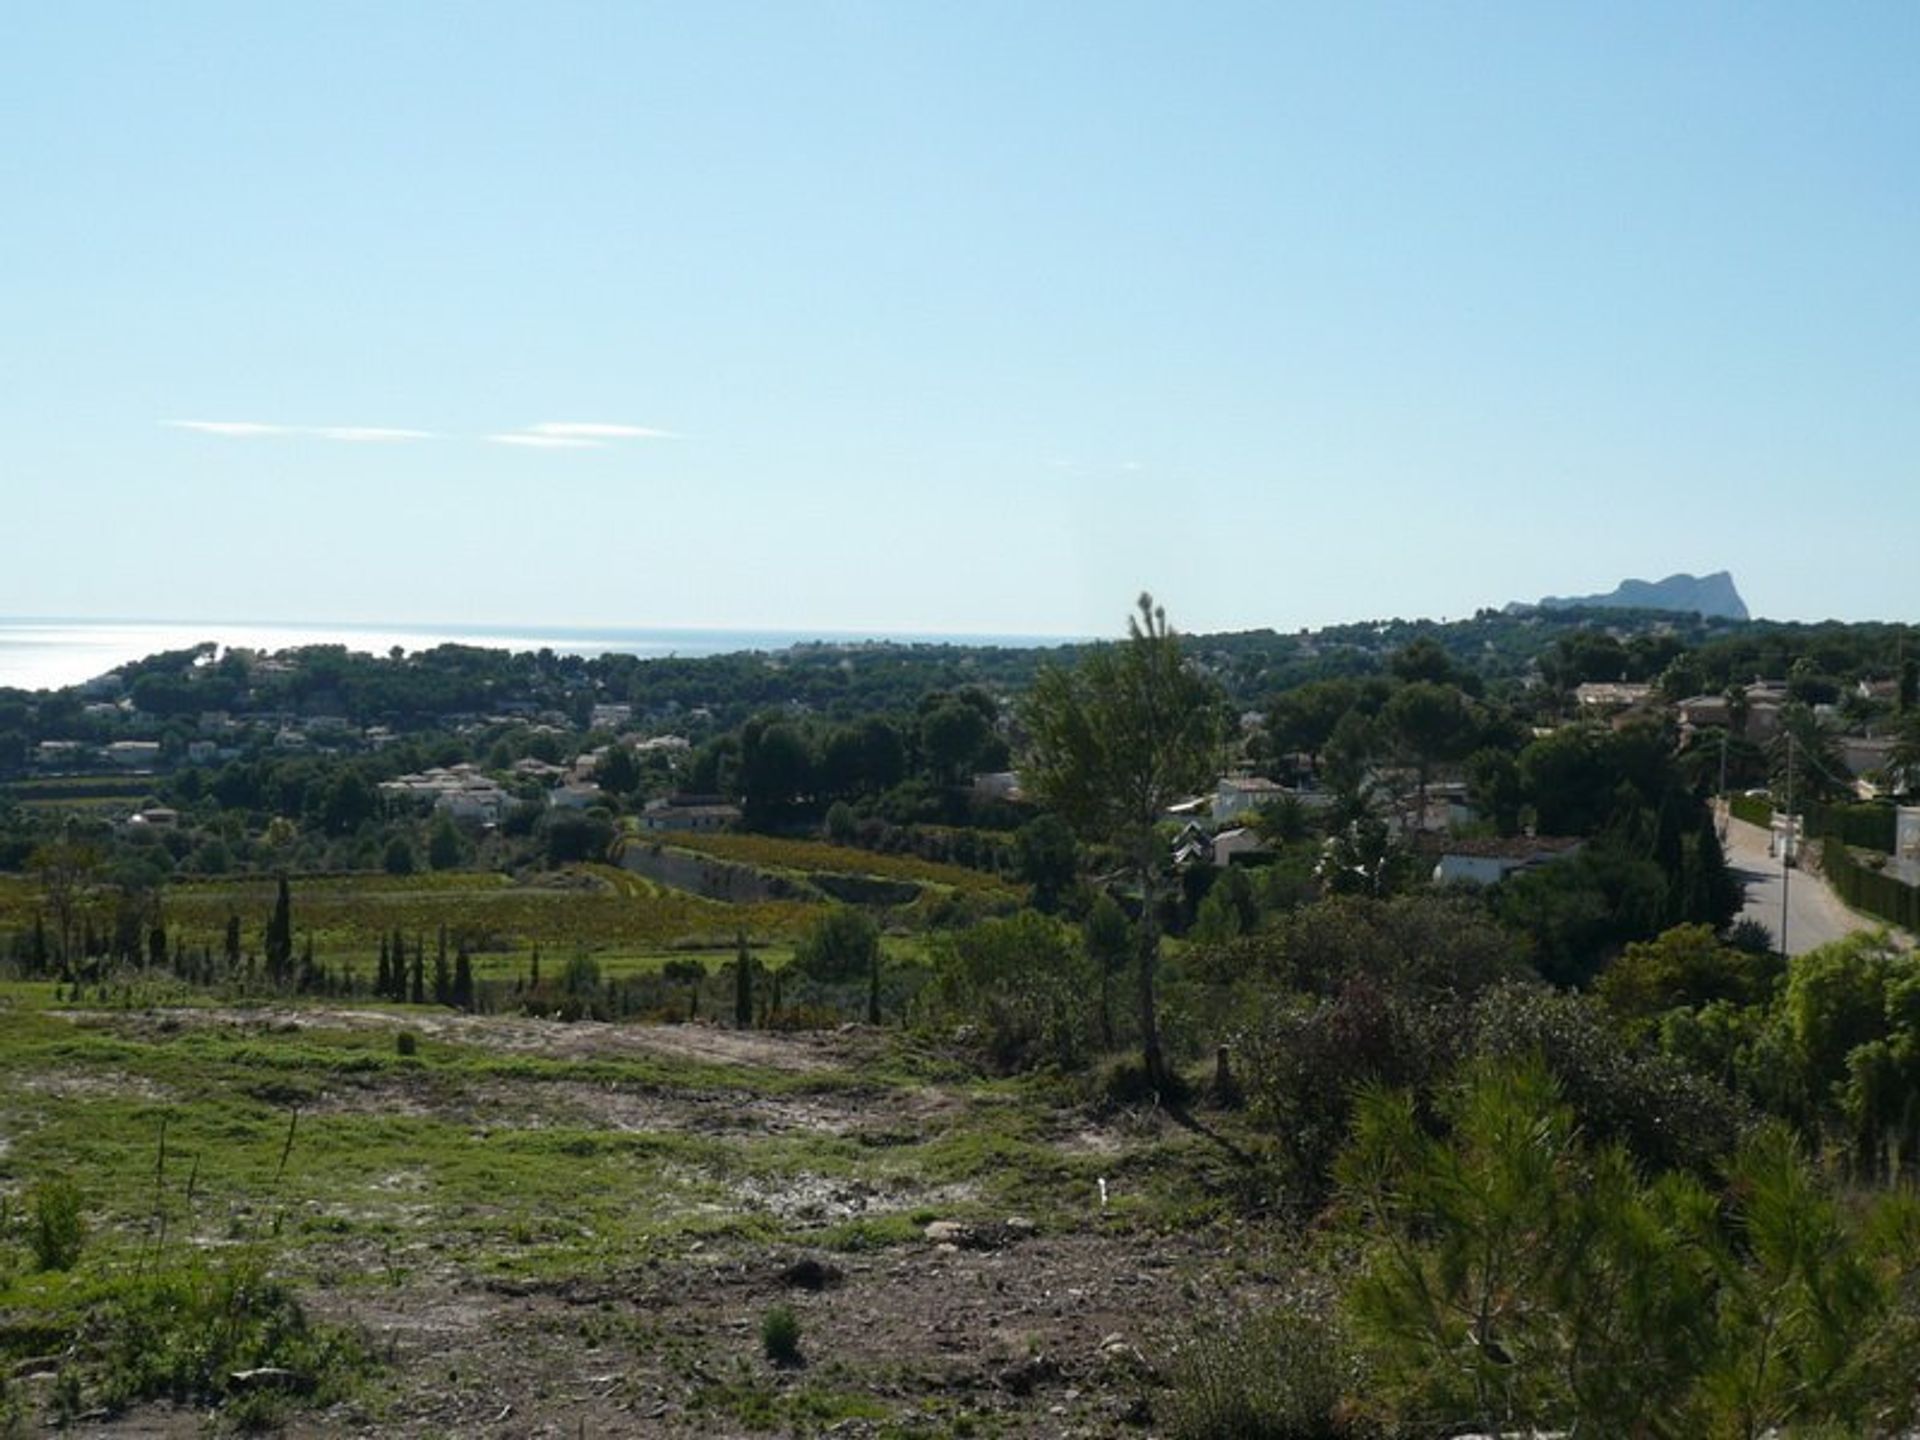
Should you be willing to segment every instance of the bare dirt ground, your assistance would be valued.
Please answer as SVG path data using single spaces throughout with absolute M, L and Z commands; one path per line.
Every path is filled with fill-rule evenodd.
M 812 1257 L 800 1251 L 690 1257 L 643 1271 L 547 1287 L 423 1281 L 384 1300 L 316 1294 L 309 1301 L 319 1315 L 361 1326 L 382 1345 L 400 1379 L 397 1397 L 375 1417 L 352 1407 L 295 1418 L 288 1435 L 707 1436 L 814 1433 L 867 1437 L 898 1433 L 944 1435 L 969 1427 L 1004 1436 L 1151 1434 L 1160 1369 L 1173 1342 L 1168 1320 L 1194 1307 L 1194 1273 L 1217 1261 L 1190 1242 L 1115 1235 L 1028 1239 L 988 1251 L 929 1243 L 879 1255 Z M 780 1301 L 793 1305 L 803 1325 L 803 1364 L 776 1370 L 761 1356 L 755 1317 Z M 118 1437 L 199 1435 L 209 1416 L 167 1407 L 145 1407 L 83 1432 Z M 772 1407 L 811 1390 L 827 1398 L 815 1425 Z M 822 1265 L 823 1288 L 810 1289 L 790 1277 L 809 1258 Z M 886 1415 L 835 1417 L 849 1395 Z
M 552 1280 L 489 1276 L 457 1254 L 419 1254 L 391 1284 L 367 1283 L 382 1263 L 375 1252 L 343 1242 L 301 1292 L 315 1317 L 357 1326 L 387 1363 L 371 1399 L 323 1412 L 296 1412 L 287 1433 L 302 1436 L 727 1436 L 757 1434 L 1081 1436 L 1152 1433 L 1171 1354 L 1229 1291 L 1241 1302 L 1284 1282 L 1227 1231 L 1180 1231 L 1104 1211 L 1090 1192 L 1084 1213 L 982 1220 L 967 1185 L 910 1176 L 792 1175 L 735 1177 L 730 1205 L 792 1227 L 781 1240 L 686 1238 L 645 1261 Z M 487 1080 L 444 1091 L 398 1074 L 345 1078 L 317 1100 L 319 1110 L 431 1114 L 461 1123 L 745 1137 L 850 1137 L 883 1150 L 964 1115 L 978 1101 L 963 1084 L 894 1085 L 883 1095 L 830 1085 L 783 1094 L 612 1085 L 560 1079 L 525 1085 Z M 562 1059 L 636 1055 L 762 1070 L 773 1076 L 857 1074 L 885 1040 L 857 1030 L 798 1037 L 693 1026 L 643 1027 L 353 1009 L 184 1010 L 110 1020 L 119 1027 L 227 1026 L 273 1034 L 305 1030 L 400 1029 L 494 1051 Z M 1065 1106 L 1042 1126 L 1057 1154 L 1121 1164 L 1170 1121 L 1104 1117 Z M 874 1248 L 835 1251 L 805 1243 L 807 1228 L 872 1213 L 901 1217 L 911 1206 L 916 1222 Z M 148 1405 L 85 1431 L 120 1438 L 202 1434 L 208 1414 Z M 783 1302 L 800 1317 L 802 1364 L 777 1368 L 761 1351 L 760 1317 Z M 397 1200 L 427 1189 L 421 1177 L 398 1172 L 389 1180 Z M 91 1025 L 110 1017 L 74 1011 L 68 1018 Z
M 503 1052 L 563 1059 L 629 1055 L 804 1073 L 840 1066 L 862 1054 L 861 1032 L 852 1027 L 842 1032 L 788 1034 L 730 1030 L 698 1025 L 654 1026 L 477 1015 L 425 1010 L 409 1013 L 338 1007 L 265 1006 L 245 1009 L 200 1008 L 167 1010 L 151 1018 L 155 1025 L 233 1027 L 266 1031 L 330 1030 L 409 1031 L 431 1038 Z M 96 1012 L 68 1010 L 52 1013 L 75 1021 L 100 1019 Z

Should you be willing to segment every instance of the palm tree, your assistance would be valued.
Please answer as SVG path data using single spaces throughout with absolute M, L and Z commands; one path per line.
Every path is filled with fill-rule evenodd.
M 1824 802 L 1851 797 L 1852 787 L 1837 737 L 1821 723 L 1811 709 L 1801 704 L 1789 704 L 1782 713 L 1781 729 L 1771 742 L 1772 787 L 1777 798 L 1790 793 L 1795 803 Z

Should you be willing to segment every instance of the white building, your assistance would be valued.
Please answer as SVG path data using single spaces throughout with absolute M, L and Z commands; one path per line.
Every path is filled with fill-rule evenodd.
M 704 833 L 728 829 L 742 818 L 738 807 L 711 797 L 682 796 L 674 799 L 659 799 L 648 802 L 638 818 L 642 830 L 652 832 Z
M 1263 777 L 1244 775 L 1222 777 L 1217 786 L 1211 808 L 1211 818 L 1216 825 L 1247 816 L 1262 807 L 1276 802 L 1290 793 L 1284 786 Z
M 971 794 L 976 799 L 986 801 L 1018 801 L 1022 793 L 1017 773 L 1011 771 L 975 773 L 971 778 Z
M 1216 867 L 1224 867 L 1231 863 L 1233 856 L 1258 852 L 1265 848 L 1264 843 L 1256 832 L 1248 827 L 1239 827 L 1223 831 L 1213 837 L 1211 844 L 1211 860 Z
M 1480 885 L 1496 884 L 1511 874 L 1567 858 L 1579 851 L 1583 842 L 1577 837 L 1548 837 L 1519 836 L 1502 838 L 1450 839 L 1443 842 L 1432 877 L 1435 884 L 1458 882 Z

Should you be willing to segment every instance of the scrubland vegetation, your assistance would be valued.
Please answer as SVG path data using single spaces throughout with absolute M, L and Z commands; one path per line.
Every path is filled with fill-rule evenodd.
M 1920 961 L 1873 929 L 1790 958 L 1742 910 L 1708 801 L 1719 774 L 1655 712 L 1611 722 L 1573 715 L 1565 687 L 1618 665 L 1691 692 L 1773 638 L 1554 629 L 1526 689 L 1504 625 L 1484 667 L 1436 634 L 1403 634 L 1366 674 L 1246 667 L 1247 646 L 1180 640 L 1148 606 L 1121 645 L 885 696 L 871 712 L 722 714 L 674 760 L 635 762 L 588 812 L 458 828 L 367 799 L 389 756 L 257 754 L 152 780 L 183 816 L 173 836 L 128 832 L 91 795 L 32 779 L 5 818 L 14 866 L 0 884 L 0 1432 L 54 1423 L 128 1435 L 290 1426 L 300 1433 L 1379 1436 L 1546 1431 L 1599 1435 L 1901 1434 L 1920 1396 L 1905 1359 L 1920 1327 Z M 309 668 L 363 717 L 395 720 L 412 767 L 436 744 L 621 768 L 618 736 L 403 730 L 420 679 L 333 660 Z M 1473 812 L 1452 834 L 1492 846 L 1530 831 L 1579 843 L 1488 886 L 1436 886 L 1432 792 L 1451 785 Z M 1259 843 L 1217 866 L 1172 811 L 1231 772 L 1281 785 L 1243 824 Z M 650 832 L 646 801 L 696 784 L 740 805 L 747 830 Z M 1881 663 L 1878 632 L 1781 653 L 1801 690 Z M 216 682 L 243 705 L 247 672 L 186 660 L 134 692 L 185 715 Z M 1832 799 L 1828 840 L 1867 868 L 1883 824 Z M 1727 735 L 1735 786 L 1766 779 L 1774 750 Z M 1024 790 L 976 787 L 973 772 L 1010 764 Z

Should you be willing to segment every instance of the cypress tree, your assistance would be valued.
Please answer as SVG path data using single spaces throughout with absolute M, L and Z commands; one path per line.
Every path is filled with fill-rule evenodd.
M 238 973 L 241 963 L 241 928 L 238 914 L 230 914 L 226 923 L 224 941 L 225 961 L 229 974 Z
M 289 884 L 283 872 L 278 879 L 275 906 L 267 927 L 264 947 L 264 958 L 269 978 L 278 982 L 287 981 L 292 966 L 293 948 Z
M 470 1011 L 474 1008 L 474 984 L 470 958 L 466 944 L 462 942 L 457 950 L 453 980 L 453 1002 L 459 1008 Z
M 1730 926 L 1740 913 L 1744 899 L 1744 887 L 1729 866 L 1710 811 L 1703 811 L 1697 828 L 1693 849 L 1693 867 L 1699 877 L 1693 888 L 1700 909 L 1686 916 L 1687 920 L 1709 924 L 1718 930 Z
M 413 955 L 411 975 L 411 1003 L 418 1005 L 425 1003 L 424 969 L 425 964 L 423 939 L 416 937 Z
M 737 935 L 737 952 L 735 966 L 735 997 L 734 1012 L 736 1027 L 743 1029 L 751 1027 L 753 1018 L 753 998 L 752 959 L 743 929 Z
M 453 1002 L 452 977 L 446 943 L 446 930 L 441 926 L 433 971 L 433 997 L 436 1004 L 447 1005 Z
M 384 932 L 381 937 L 376 976 L 376 995 L 384 999 L 389 993 L 391 982 L 389 942 Z

